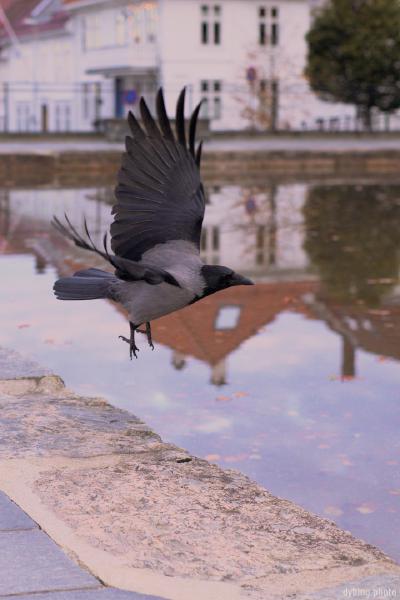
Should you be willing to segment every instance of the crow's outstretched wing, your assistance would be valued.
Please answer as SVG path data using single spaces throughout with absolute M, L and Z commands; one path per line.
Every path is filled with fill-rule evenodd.
M 97 248 L 93 242 L 85 218 L 84 221 L 84 226 L 86 238 L 76 230 L 65 213 L 66 224 L 64 224 L 55 216 L 53 217 L 52 224 L 60 233 L 72 241 L 76 246 L 93 252 L 99 255 L 111 265 L 114 267 L 116 276 L 123 280 L 132 281 L 145 281 L 150 284 L 155 285 L 164 282 L 180 287 L 174 276 L 163 269 L 143 262 L 139 264 L 128 259 L 110 254 L 107 247 L 107 234 L 104 235 L 103 242 L 103 246 L 104 250 Z
M 188 241 L 194 244 L 193 252 L 199 252 L 200 236 L 205 207 L 205 198 L 199 172 L 201 153 L 201 143 L 195 151 L 195 133 L 200 104 L 194 109 L 189 126 L 189 144 L 187 144 L 184 117 L 185 89 L 180 93 L 176 109 L 176 138 L 174 135 L 166 113 L 162 89 L 158 91 L 156 103 L 158 126 L 153 118 L 143 98 L 140 102 L 141 117 L 144 129 L 139 124 L 131 112 L 128 120 L 133 137 L 126 137 L 126 151 L 122 159 L 122 166 L 118 175 L 118 184 L 115 191 L 117 202 L 113 208 L 114 220 L 111 226 L 111 246 L 116 255 L 134 261 L 139 261 L 145 252 L 157 245 L 173 240 Z

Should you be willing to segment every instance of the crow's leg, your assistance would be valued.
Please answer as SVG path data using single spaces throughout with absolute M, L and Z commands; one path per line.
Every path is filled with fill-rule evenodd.
M 152 340 L 151 327 L 150 322 L 146 322 L 146 331 L 148 343 L 152 350 L 154 350 L 154 346 Z
M 139 349 L 136 345 L 135 342 L 135 336 L 136 326 L 131 322 L 129 322 L 130 326 L 130 339 L 129 339 L 124 336 L 119 336 L 119 338 L 128 343 L 130 347 L 130 358 L 132 361 L 132 356 L 136 356 L 134 357 L 137 358 L 137 354 L 136 354 Z
M 146 330 L 138 329 L 136 329 L 137 332 L 148 335 L 147 336 L 147 338 L 149 346 L 154 350 L 154 346 L 152 340 L 151 327 L 150 322 L 146 322 Z

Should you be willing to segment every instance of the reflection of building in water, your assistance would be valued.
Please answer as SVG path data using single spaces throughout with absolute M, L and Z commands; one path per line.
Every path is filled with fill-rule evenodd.
M 379 308 L 370 308 L 361 304 L 340 304 L 329 299 L 312 295 L 306 296 L 305 300 L 312 316 L 324 320 L 331 330 L 339 334 L 342 340 L 341 373 L 342 378 L 352 378 L 356 376 L 356 352 L 358 348 L 375 355 L 400 360 L 400 296 L 397 296 L 397 304 L 383 302 Z
M 185 357 L 195 358 L 209 365 L 211 370 L 210 382 L 215 385 L 222 385 L 229 380 L 227 359 L 239 346 L 252 337 L 264 326 L 272 322 L 283 311 L 296 311 L 308 316 L 308 309 L 302 301 L 302 296 L 316 292 L 319 285 L 317 281 L 311 279 L 302 281 L 279 281 L 259 284 L 251 288 L 243 287 L 230 288 L 209 297 L 176 313 L 173 313 L 153 322 L 153 338 L 160 343 L 174 349 L 172 361 L 174 367 L 180 369 L 184 366 Z
M 73 223 L 79 228 L 83 227 L 83 217 L 86 217 L 95 242 L 101 245 L 104 232 L 108 230 L 111 220 L 111 209 L 108 189 L 44 189 L 22 190 L 4 190 L 0 196 L 0 247 L 4 253 L 9 251 L 10 244 L 14 252 L 23 252 L 36 249 L 39 253 L 39 246 L 45 247 L 45 238 L 38 244 L 36 238 L 41 235 L 46 237 L 52 229 L 50 223 L 54 215 L 63 219 L 66 212 Z M 40 260 L 42 270 L 46 263 L 51 258 L 45 250 Z
M 265 189 L 265 191 L 245 190 L 237 186 L 214 188 L 208 191 L 209 203 L 206 210 L 201 247 L 202 258 L 209 264 L 226 264 L 239 271 L 255 276 L 266 276 L 285 271 L 305 271 L 308 266 L 307 259 L 302 247 L 303 243 L 302 209 L 308 185 L 290 184 Z M 57 189 L 11 190 L 7 193 L 8 213 L 12 215 L 10 227 L 22 217 L 30 217 L 36 222 L 35 230 L 46 229 L 54 215 L 62 219 L 66 212 L 74 225 L 81 227 L 84 215 L 87 220 L 95 242 L 102 243 L 102 237 L 112 221 L 110 205 L 114 202 L 112 188 Z M 249 212 L 248 205 L 249 197 L 253 207 Z
M 302 272 L 308 268 L 308 259 L 303 249 L 304 233 L 302 209 L 307 191 L 307 184 L 289 184 L 285 185 L 267 187 L 263 190 L 248 190 L 235 186 L 225 186 L 221 188 L 211 188 L 208 192 L 209 203 L 207 207 L 203 229 L 201 251 L 203 259 L 210 264 L 228 264 L 234 269 L 255 276 L 266 276 L 280 272 L 293 270 Z
M 244 341 L 255 335 L 260 328 L 274 320 L 281 312 L 289 310 L 301 312 L 311 318 L 325 321 L 331 329 L 342 338 L 342 375 L 349 378 L 355 375 L 355 359 L 357 347 L 374 354 L 400 359 L 400 290 L 392 288 L 390 297 L 384 297 L 378 310 L 369 309 L 365 305 L 335 302 L 326 294 L 322 296 L 317 278 L 309 273 L 307 259 L 303 250 L 302 207 L 307 186 L 295 184 L 259 191 L 228 187 L 208 191 L 210 203 L 206 212 L 202 253 L 204 260 L 228 265 L 255 278 L 259 285 L 252 288 L 236 287 L 209 297 L 184 310 L 153 322 L 154 339 L 172 349 L 172 363 L 176 369 L 183 369 L 189 356 L 209 364 L 211 370 L 210 381 L 218 386 L 229 380 L 227 359 Z M 66 211 L 74 224 L 80 225 L 84 213 L 94 238 L 99 243 L 111 220 L 109 193 L 92 189 L 49 190 L 4 190 L 0 195 L 0 251 L 8 253 L 27 253 L 35 255 L 37 272 L 42 272 L 51 264 L 62 276 L 89 265 L 103 267 L 103 260 L 73 246 L 51 228 L 50 221 L 54 213 L 61 218 Z

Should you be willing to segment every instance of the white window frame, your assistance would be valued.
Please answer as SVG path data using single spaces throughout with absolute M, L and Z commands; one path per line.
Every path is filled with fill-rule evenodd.
M 220 120 L 222 117 L 222 82 L 220 79 L 216 80 L 201 80 L 200 85 L 200 95 L 203 102 L 202 107 L 202 116 L 211 120 Z
M 200 39 L 201 45 L 205 45 L 220 46 L 222 42 L 222 5 L 217 3 L 202 3 L 200 6 L 200 15 L 201 19 L 200 28 Z
M 279 7 L 276 5 L 270 5 L 262 4 L 257 7 L 258 19 L 258 45 L 262 47 L 272 46 L 273 47 L 279 46 L 280 31 L 279 20 Z

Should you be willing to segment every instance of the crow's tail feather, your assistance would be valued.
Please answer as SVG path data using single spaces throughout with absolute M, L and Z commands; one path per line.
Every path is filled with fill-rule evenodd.
M 113 299 L 112 285 L 116 279 L 111 273 L 92 268 L 87 270 L 79 271 L 70 277 L 65 277 L 61 278 L 55 282 L 53 289 L 57 299 L 64 300 L 86 300 L 104 298 L 108 298 Z

